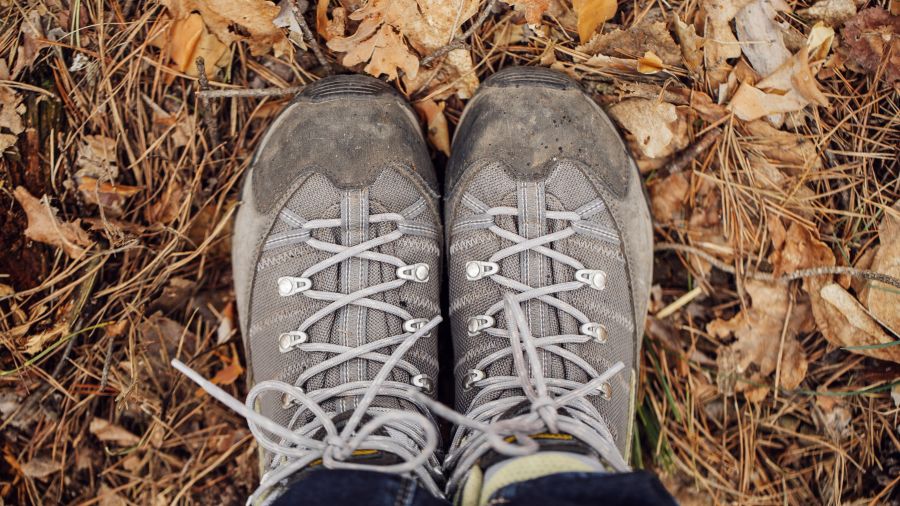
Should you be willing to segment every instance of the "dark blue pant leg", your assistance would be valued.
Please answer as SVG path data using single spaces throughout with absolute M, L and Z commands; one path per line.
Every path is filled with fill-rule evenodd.
M 510 485 L 499 490 L 491 498 L 490 504 L 509 506 L 676 506 L 676 502 L 654 475 L 641 471 L 630 473 L 562 473 Z M 324 470 L 306 472 L 275 502 L 276 506 L 449 506 L 449 502 L 436 498 L 410 478 L 368 471 Z
M 274 506 L 449 506 L 448 502 L 435 497 L 426 489 L 418 485 L 414 479 L 388 474 L 369 471 L 320 469 L 308 471 L 292 484 L 286 493 L 277 499 Z
M 654 475 L 642 471 L 626 473 L 562 473 L 512 484 L 499 490 L 491 497 L 490 504 L 509 506 L 676 506 L 676 502 Z

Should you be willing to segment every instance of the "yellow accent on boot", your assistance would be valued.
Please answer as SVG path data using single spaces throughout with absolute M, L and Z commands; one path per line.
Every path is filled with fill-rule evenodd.
M 490 498 L 494 493 L 507 485 L 559 473 L 572 472 L 597 472 L 601 466 L 599 463 L 595 466 L 590 465 L 583 457 L 561 452 L 541 452 L 528 456 L 520 457 L 496 464 L 500 467 L 488 477 L 481 489 L 478 506 L 486 506 Z M 467 489 L 462 496 L 466 498 Z M 466 506 L 473 503 L 462 503 Z
M 483 483 L 483 471 L 476 465 L 472 467 L 467 476 L 461 492 L 457 494 L 458 501 L 455 503 L 459 506 L 479 506 L 479 498 Z

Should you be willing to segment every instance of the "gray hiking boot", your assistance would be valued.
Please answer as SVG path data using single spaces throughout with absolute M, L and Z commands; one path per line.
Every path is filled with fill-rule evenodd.
M 446 176 L 445 216 L 448 232 L 450 313 L 455 352 L 456 408 L 466 419 L 443 413 L 458 423 L 445 466 L 450 493 L 467 477 L 465 496 L 492 464 L 540 450 L 555 458 L 538 459 L 540 470 L 517 470 L 511 475 L 533 477 L 563 470 L 585 470 L 585 462 L 600 462 L 598 469 L 625 470 L 632 437 L 635 385 L 652 270 L 652 224 L 639 174 L 619 134 L 604 112 L 568 77 L 546 69 L 514 68 L 499 72 L 486 81 L 466 109 L 456 133 Z M 558 455 L 580 454 L 585 458 L 564 459 L 557 466 Z
M 211 393 L 245 415 L 262 449 L 263 478 L 257 497 L 264 497 L 300 470 L 319 466 L 414 474 L 424 486 L 439 494 L 438 432 L 428 409 L 410 396 L 414 391 L 434 395 L 438 370 L 436 341 L 440 310 L 442 236 L 436 178 L 416 117 L 400 96 L 379 80 L 361 76 L 336 76 L 309 85 L 275 120 L 260 142 L 243 186 L 242 202 L 234 227 L 233 266 L 238 310 L 252 387 L 245 406 L 193 375 Z

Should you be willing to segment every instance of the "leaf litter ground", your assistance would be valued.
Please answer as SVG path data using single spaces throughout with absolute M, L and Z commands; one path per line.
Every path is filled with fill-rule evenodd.
M 441 168 L 460 113 L 480 82 L 504 65 L 534 65 L 554 68 L 579 80 L 622 128 L 642 170 L 654 215 L 657 245 L 651 312 L 646 327 L 633 462 L 657 473 L 684 504 L 900 504 L 900 387 L 900 239 L 900 101 L 900 4 L 894 1 L 720 0 L 621 3 L 604 0 L 427 1 L 421 0 L 328 0 L 273 3 L 260 0 L 68 1 L 0 0 L 0 304 L 1 498 L 9 504 L 239 504 L 257 482 L 256 448 L 244 422 L 187 383 L 167 365 L 177 355 L 240 398 L 247 387 L 231 285 L 229 250 L 239 182 L 262 131 L 298 88 L 332 72 L 366 72 L 390 81 L 414 103 Z

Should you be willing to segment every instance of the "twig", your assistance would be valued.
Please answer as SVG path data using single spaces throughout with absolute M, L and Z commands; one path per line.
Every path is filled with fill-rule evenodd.
M 314 54 L 326 75 L 333 74 L 333 69 L 322 50 L 315 36 L 309 27 L 302 12 L 299 8 L 296 0 L 291 0 L 291 6 L 292 12 L 302 31 L 304 40 Z
M 697 141 L 681 151 L 664 167 L 663 172 L 669 174 L 680 172 L 686 167 L 699 155 L 708 149 L 722 134 L 722 129 L 717 127 L 709 131 L 705 134 Z
M 468 48 L 467 40 L 485 21 L 491 13 L 497 0 L 488 0 L 487 4 L 473 24 L 462 34 L 446 45 L 439 48 L 429 55 L 420 60 L 420 66 L 428 67 L 436 60 L 444 56 L 454 50 Z
M 900 289 L 900 279 L 874 271 L 845 266 L 824 266 L 794 271 L 777 277 L 770 273 L 757 271 L 746 273 L 746 277 L 757 280 L 781 282 L 787 282 L 810 277 L 830 275 L 847 275 L 883 283 Z M 733 267 L 704 251 L 688 245 L 671 243 L 659 243 L 654 246 L 654 251 L 679 251 L 698 256 L 720 270 L 732 274 L 737 274 Z
M 219 135 L 217 123 L 211 112 L 209 99 L 202 94 L 198 94 L 200 99 L 202 120 L 209 133 L 212 144 L 212 146 L 218 146 L 219 142 Z M 199 74 L 199 84 L 201 92 L 209 90 L 210 86 L 205 67 L 205 59 L 201 56 L 196 57 L 196 64 Z
M 302 91 L 305 86 L 294 86 L 296 87 L 280 88 L 241 89 L 214 90 L 198 91 L 198 96 L 209 99 L 216 98 L 252 98 L 275 97 L 281 96 L 294 95 Z

